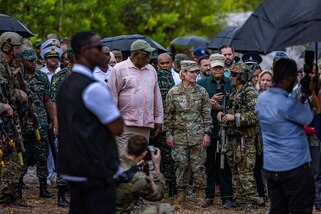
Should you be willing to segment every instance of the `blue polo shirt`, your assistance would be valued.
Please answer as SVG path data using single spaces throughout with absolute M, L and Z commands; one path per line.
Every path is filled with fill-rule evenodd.
M 256 112 L 259 119 L 263 137 L 263 147 L 264 157 L 263 168 L 268 171 L 279 172 L 287 171 L 296 168 L 305 163 L 311 160 L 310 155 L 308 141 L 303 129 L 304 125 L 310 124 L 313 119 L 313 113 L 309 110 L 307 110 L 305 106 L 295 99 L 290 97 L 288 92 L 280 88 L 272 87 L 260 95 L 257 101 L 256 108 Z

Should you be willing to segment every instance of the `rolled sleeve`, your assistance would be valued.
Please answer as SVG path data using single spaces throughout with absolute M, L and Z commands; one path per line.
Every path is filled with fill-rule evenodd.
M 108 124 L 121 117 L 121 114 L 113 100 L 112 96 L 109 90 L 102 84 L 98 82 L 94 82 L 87 86 L 85 90 L 83 91 L 82 96 L 83 101 L 87 109 L 93 113 L 100 121 L 103 124 Z

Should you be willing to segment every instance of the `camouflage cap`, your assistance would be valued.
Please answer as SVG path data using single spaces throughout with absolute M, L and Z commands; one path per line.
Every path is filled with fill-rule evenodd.
M 24 41 L 23 37 L 18 34 L 14 32 L 5 32 L 1 34 L 0 39 L 0 46 L 2 46 L 3 42 L 8 42 L 10 45 L 15 46 L 23 45 Z
M 181 70 L 190 71 L 200 70 L 200 69 L 195 61 L 189 60 L 185 60 L 181 61 Z
M 158 55 L 157 51 L 153 51 L 153 53 L 152 51 L 149 58 L 151 59 L 149 60 L 157 60 L 158 59 Z
M 34 44 L 35 49 L 36 48 L 40 48 L 42 44 L 42 41 L 36 41 Z
M 246 73 L 250 70 L 249 69 L 244 63 L 235 63 L 231 69 L 230 71 L 233 73 L 238 73 L 243 74 L 241 73 Z
M 33 49 L 26 49 L 22 51 L 21 50 L 20 57 L 21 59 L 28 60 L 28 61 L 35 60 L 37 58 L 36 53 Z
M 224 67 L 225 59 L 223 55 L 218 53 L 216 53 L 211 55 L 210 56 L 210 63 L 212 68 L 219 66 Z
M 181 61 L 186 60 L 190 60 L 188 56 L 185 54 L 176 54 L 174 60 L 174 67 L 173 67 L 176 71 L 180 71 L 181 69 Z
M 149 52 L 152 52 L 156 50 L 156 49 L 151 47 L 149 43 L 147 41 L 140 39 L 138 39 L 134 41 L 131 46 L 131 50 L 130 48 L 131 51 L 142 50 Z

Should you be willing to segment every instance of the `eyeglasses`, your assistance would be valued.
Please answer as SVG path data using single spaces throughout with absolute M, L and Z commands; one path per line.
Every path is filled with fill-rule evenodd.
M 211 69 L 218 72 L 220 71 L 223 71 L 225 69 L 222 67 L 215 67 Z

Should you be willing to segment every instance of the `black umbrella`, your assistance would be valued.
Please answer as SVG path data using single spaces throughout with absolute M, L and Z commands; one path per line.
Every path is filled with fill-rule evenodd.
M 178 37 L 171 41 L 170 44 L 183 45 L 183 46 L 198 47 L 206 48 L 208 43 L 208 41 L 200 37 L 196 36 L 180 36 L 182 37 Z
M 17 20 L 5 14 L 0 14 L 0 34 L 4 32 L 15 32 L 25 38 L 34 36 L 34 34 L 26 27 L 20 22 Z
M 103 44 L 108 46 L 110 50 L 117 49 L 121 51 L 130 51 L 131 44 L 136 40 L 138 39 L 142 39 L 148 42 L 151 46 L 152 47 L 158 50 L 159 53 L 167 52 L 167 50 L 162 46 L 158 43 L 151 39 L 142 35 L 136 34 L 132 35 L 124 35 L 113 37 L 106 38 L 101 40 L 101 41 Z
M 231 45 L 232 43 L 232 41 L 236 32 L 240 27 L 234 26 L 236 27 L 229 27 L 225 28 L 220 32 L 212 39 L 210 40 L 208 45 L 207 48 L 214 49 L 218 49 L 223 45 Z
M 254 50 L 266 53 L 284 48 L 290 46 L 302 44 L 310 42 L 321 41 L 321 11 L 320 13 L 321 6 L 321 0 L 295 0 L 297 1 L 289 0 L 267 0 L 258 7 L 236 34 L 232 43 L 233 46 L 243 44 Z
M 228 45 L 232 47 L 233 47 L 234 50 L 238 52 L 251 52 L 262 53 L 264 52 L 257 51 L 244 43 L 235 42 L 235 36 L 238 31 L 239 31 L 240 27 L 241 26 L 235 26 L 233 27 L 229 27 L 225 28 L 220 32 L 211 40 L 210 41 L 207 47 L 207 48 L 212 49 L 218 49 L 223 45 Z M 234 41 L 234 45 L 233 43 Z

